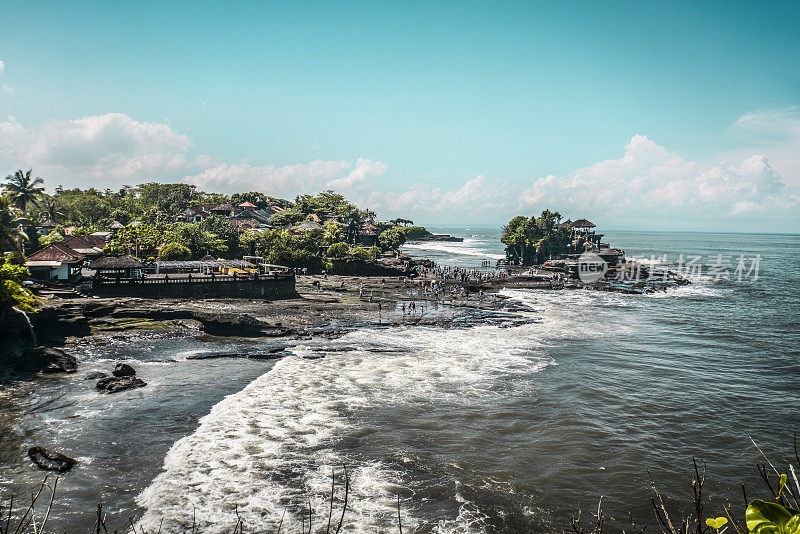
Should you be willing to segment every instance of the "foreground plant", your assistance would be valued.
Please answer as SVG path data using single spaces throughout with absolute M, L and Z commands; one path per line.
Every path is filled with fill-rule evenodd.
M 757 444 L 751 439 L 766 463 L 756 465 L 765 485 L 773 496 L 772 500 L 757 499 L 748 501 L 744 486 L 742 490 L 746 505 L 744 526 L 735 520 L 735 515 L 728 504 L 723 506 L 724 515 L 713 517 L 705 517 L 703 488 L 706 478 L 706 470 L 704 465 L 701 472 L 693 458 L 694 475 L 692 482 L 692 514 L 674 521 L 664 504 L 663 499 L 651 475 L 650 480 L 652 493 L 651 502 L 657 524 L 662 534 L 720 534 L 725 533 L 748 534 L 800 534 L 800 502 L 800 482 L 797 477 L 795 465 L 790 463 L 788 467 L 794 486 L 794 492 L 791 487 L 789 474 L 779 472 Z M 610 532 L 606 525 L 601 498 L 596 511 L 592 513 L 593 521 L 584 528 L 580 512 L 570 520 L 570 531 L 576 534 L 602 534 Z M 638 527 L 633 517 L 629 514 L 633 534 L 643 534 L 648 526 Z M 794 439 L 794 450 L 796 463 L 800 467 L 800 458 L 797 447 L 797 435 Z M 777 480 L 777 492 L 772 482 Z

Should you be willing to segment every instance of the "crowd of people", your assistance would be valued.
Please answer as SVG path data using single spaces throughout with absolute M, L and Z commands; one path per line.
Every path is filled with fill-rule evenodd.
M 421 278 L 432 278 L 436 280 L 464 282 L 485 282 L 493 280 L 505 280 L 508 274 L 504 271 L 492 270 L 466 269 L 458 267 L 446 266 L 435 265 L 432 267 L 417 266 L 416 269 Z

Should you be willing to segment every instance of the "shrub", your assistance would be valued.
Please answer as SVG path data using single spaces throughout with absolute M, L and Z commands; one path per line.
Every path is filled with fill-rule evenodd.
M 14 306 L 24 311 L 33 311 L 35 303 L 35 297 L 26 289 L 22 286 L 22 282 L 29 277 L 29 273 L 28 269 L 21 265 L 6 263 L 0 266 L 0 306 Z

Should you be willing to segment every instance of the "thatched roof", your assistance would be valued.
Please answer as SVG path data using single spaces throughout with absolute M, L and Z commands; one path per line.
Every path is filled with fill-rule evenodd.
M 106 270 L 129 269 L 139 269 L 143 268 L 143 264 L 134 258 L 130 256 L 112 257 L 114 256 L 104 256 L 92 262 L 89 268 L 96 270 Z
M 201 258 L 200 257 L 200 261 L 217 261 L 217 259 L 213 256 L 209 254 L 207 254 Z
M 368 222 L 361 225 L 359 229 L 359 235 L 365 236 L 369 236 L 378 235 L 380 228 L 372 222 Z
M 298 230 L 308 231 L 322 228 L 321 224 L 311 221 L 305 221 L 295 226 Z
M 113 229 L 120 229 L 124 228 L 124 224 L 123 226 L 118 220 L 117 222 L 116 220 L 109 224 L 108 228 Z
M 585 219 L 578 219 L 571 224 L 575 228 L 592 228 L 596 227 L 596 225 L 589 221 Z

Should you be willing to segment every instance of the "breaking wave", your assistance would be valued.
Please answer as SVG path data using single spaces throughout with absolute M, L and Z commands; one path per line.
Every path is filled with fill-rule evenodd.
M 250 530 L 275 530 L 280 522 L 292 532 L 307 522 L 309 501 L 316 517 L 314 525 L 327 524 L 332 471 L 338 470 L 334 517 L 339 513 L 343 496 L 343 465 L 347 465 L 351 483 L 343 532 L 374 532 L 396 528 L 396 495 L 414 492 L 414 482 L 404 470 L 404 461 L 388 458 L 375 459 L 359 453 L 358 443 L 365 443 L 384 430 L 367 418 L 372 411 L 429 404 L 440 406 L 481 405 L 500 393 L 493 386 L 501 376 L 537 373 L 553 362 L 532 353 L 533 338 L 523 335 L 510 335 L 512 330 L 535 328 L 538 324 L 512 328 L 485 326 L 462 330 L 426 328 L 356 331 L 336 341 L 294 347 L 292 355 L 278 362 L 272 370 L 249 384 L 245 389 L 222 400 L 201 421 L 195 433 L 176 442 L 165 458 L 164 470 L 136 500 L 146 511 L 140 523 L 145 529 L 158 530 L 162 521 L 167 532 L 191 526 L 194 516 L 205 532 L 228 532 L 235 524 L 235 510 Z M 469 502 L 462 502 L 457 517 L 430 522 L 436 532 L 469 531 L 477 516 Z M 412 506 L 403 510 L 403 524 L 412 530 L 421 522 Z

